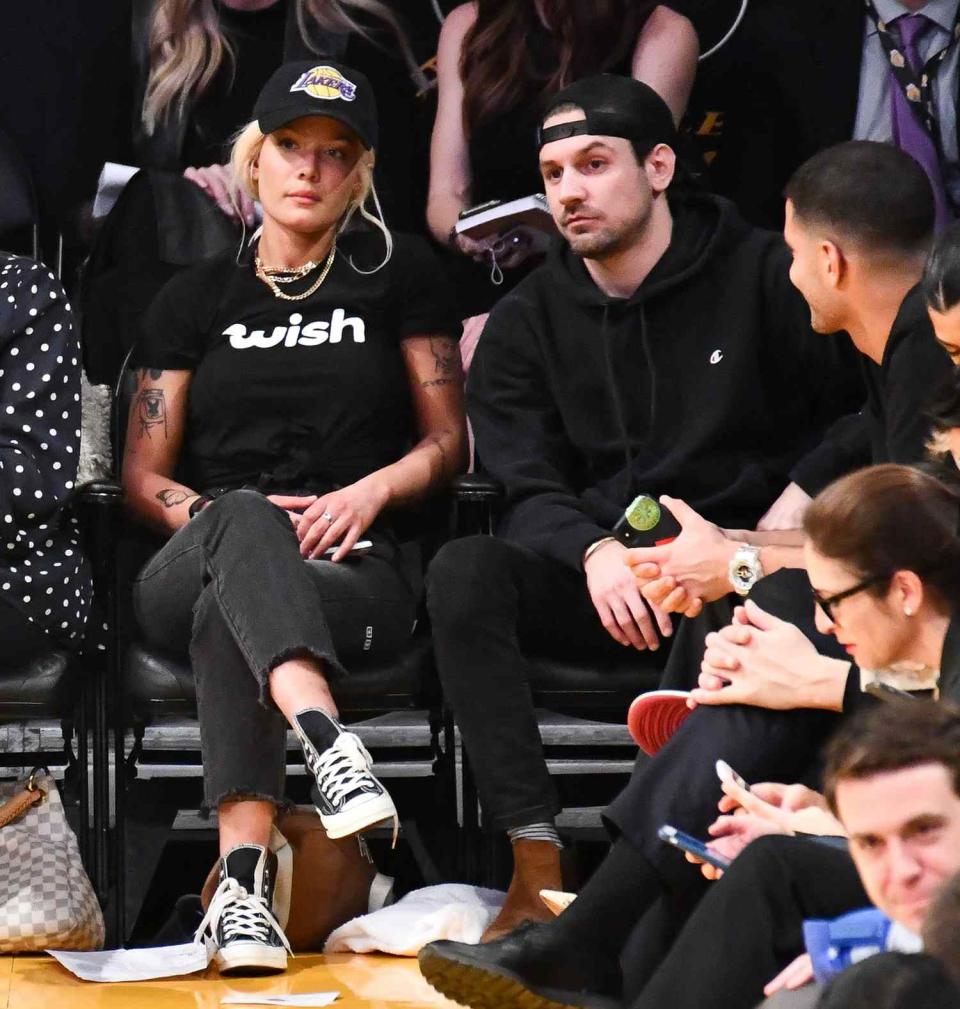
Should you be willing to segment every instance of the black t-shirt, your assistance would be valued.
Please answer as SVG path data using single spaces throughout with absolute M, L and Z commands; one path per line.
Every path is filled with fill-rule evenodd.
M 452 314 L 434 256 L 422 239 L 394 233 L 394 251 L 387 265 L 366 276 L 349 263 L 369 271 L 383 259 L 383 236 L 365 232 L 341 236 L 331 271 L 318 291 L 303 301 L 280 300 L 255 276 L 251 256 L 222 255 L 177 275 L 160 291 L 146 315 L 135 363 L 140 367 L 192 371 L 185 438 L 178 476 L 197 490 L 254 485 L 264 490 L 327 489 L 346 485 L 403 456 L 415 438 L 409 383 L 399 345 L 407 336 L 452 333 Z M 294 294 L 311 286 L 318 272 L 284 290 Z

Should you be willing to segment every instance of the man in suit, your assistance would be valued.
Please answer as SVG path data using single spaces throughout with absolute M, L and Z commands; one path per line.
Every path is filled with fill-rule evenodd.
M 955 202 L 960 195 L 957 138 L 958 71 L 960 44 L 953 35 L 958 13 L 958 0 L 872 0 L 871 9 L 861 0 L 753 0 L 741 27 L 730 42 L 721 86 L 726 106 L 711 172 L 717 189 L 732 198 L 752 223 L 778 228 L 783 224 L 782 188 L 794 170 L 817 151 L 850 138 L 892 142 L 911 152 L 925 141 L 917 133 L 904 134 L 911 124 L 896 121 L 906 115 L 900 97 L 906 88 L 895 72 L 891 50 L 904 55 L 911 38 L 919 64 L 915 76 L 928 72 L 940 178 L 930 179 L 943 193 L 940 225 L 946 215 L 955 216 Z M 878 22 L 889 37 L 886 45 Z

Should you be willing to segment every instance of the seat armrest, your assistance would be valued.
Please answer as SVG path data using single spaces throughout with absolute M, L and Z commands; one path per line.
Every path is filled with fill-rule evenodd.
M 85 505 L 94 505 L 100 507 L 112 507 L 121 505 L 124 495 L 123 490 L 119 483 L 113 480 L 104 479 L 91 481 L 76 488 L 75 499 L 78 504 Z
M 461 475 L 454 480 L 453 485 L 454 495 L 458 501 L 485 502 L 493 503 L 501 500 L 503 496 L 503 488 L 499 482 L 484 474 L 472 473 Z

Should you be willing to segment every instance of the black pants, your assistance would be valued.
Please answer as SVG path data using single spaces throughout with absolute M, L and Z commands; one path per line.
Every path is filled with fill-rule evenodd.
M 817 782 L 820 749 L 839 723 L 840 716 L 829 712 L 803 710 L 779 712 L 742 705 L 696 709 L 664 748 L 653 759 L 639 759 L 629 783 L 604 813 L 612 834 L 622 833 L 644 857 L 659 880 L 660 888 L 677 895 L 696 895 L 707 885 L 678 852 L 658 840 L 657 830 L 667 823 L 703 839 L 709 825 L 718 816 L 717 803 L 722 793 L 713 765 L 722 757 L 748 781 Z
M 717 802 L 721 794 L 714 766 L 719 757 L 726 761 L 748 781 L 804 782 L 818 785 L 821 749 L 843 717 L 833 712 L 810 710 L 777 711 L 742 705 L 697 708 L 663 749 L 651 759 L 640 757 L 627 786 L 607 809 L 604 819 L 614 835 L 622 833 L 643 857 L 650 872 L 646 910 L 666 891 L 677 906 L 690 907 L 707 886 L 700 873 L 691 873 L 689 865 L 680 854 L 658 840 L 658 827 L 668 823 L 696 836 L 705 838 L 708 825 L 718 816 Z M 759 583 L 753 595 L 760 606 L 798 625 L 823 653 L 839 655 L 836 643 L 815 631 L 806 575 L 800 571 L 781 571 Z M 717 610 L 723 603 L 708 608 L 702 618 L 684 624 L 687 642 L 694 641 L 696 658 L 685 684 L 678 669 L 668 672 L 674 685 L 691 686 L 698 671 L 704 627 L 717 622 Z M 669 665 L 673 667 L 678 655 L 693 663 L 693 655 L 678 635 Z
M 196 680 L 204 771 L 205 805 L 213 809 L 228 795 L 283 800 L 286 723 L 269 698 L 268 673 L 280 663 L 295 656 L 312 655 L 332 682 L 348 673 L 340 658 L 394 652 L 411 634 L 415 613 L 415 597 L 401 571 L 396 549 L 389 541 L 377 539 L 371 554 L 338 564 L 301 559 L 296 535 L 286 514 L 257 492 L 239 490 L 217 499 L 177 532 L 143 569 L 134 585 L 134 604 L 141 627 L 150 644 L 176 656 L 189 656 Z
M 601 624 L 589 596 L 584 575 L 526 549 L 492 536 L 476 536 L 448 542 L 436 556 L 427 574 L 427 603 L 431 618 L 436 659 L 445 694 L 455 714 L 474 773 L 486 821 L 492 828 L 503 830 L 551 818 L 560 810 L 557 794 L 546 767 L 533 708 L 527 654 L 593 659 L 599 665 L 633 655 L 640 669 L 660 661 L 657 654 L 628 650 L 613 640 Z
M 802 922 L 810 918 L 830 918 L 871 905 L 848 853 L 811 840 L 774 836 L 758 839 L 743 852 L 720 881 L 713 884 L 651 978 L 642 971 L 637 977 L 636 960 L 646 960 L 648 943 L 644 922 L 633 935 L 624 952 L 625 1004 L 634 1009 L 660 1009 L 668 1005 L 676 1009 L 752 1009 L 763 999 L 763 986 L 804 950 Z

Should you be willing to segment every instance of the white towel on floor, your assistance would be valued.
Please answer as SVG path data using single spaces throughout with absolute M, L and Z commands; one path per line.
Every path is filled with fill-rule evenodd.
M 401 956 L 416 956 L 424 945 L 434 940 L 447 939 L 476 944 L 486 927 L 497 914 L 505 899 L 504 892 L 460 884 L 441 884 L 413 891 L 396 903 L 369 914 L 355 918 L 336 929 L 326 940 L 324 953 L 345 952 L 365 953 L 378 951 Z

